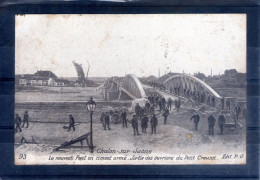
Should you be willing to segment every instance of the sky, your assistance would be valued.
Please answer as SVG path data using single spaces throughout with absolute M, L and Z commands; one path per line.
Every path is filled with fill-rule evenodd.
M 60 77 L 77 77 L 76 71 L 73 66 L 72 61 L 82 64 L 84 71 L 87 71 L 87 64 L 90 64 L 89 77 L 98 77 L 123 76 L 126 74 L 134 74 L 140 77 L 152 75 L 157 76 L 160 68 L 160 75 L 170 71 L 172 72 L 192 74 L 200 72 L 210 76 L 212 68 L 213 75 L 218 74 L 223 74 L 226 69 L 236 69 L 240 72 L 246 73 L 246 14 L 156 14 L 152 15 L 145 14 L 133 15 L 102 15 L 86 14 L 84 15 L 17 15 L 15 19 L 15 68 L 16 74 L 27 74 L 34 73 L 38 70 L 50 70 Z

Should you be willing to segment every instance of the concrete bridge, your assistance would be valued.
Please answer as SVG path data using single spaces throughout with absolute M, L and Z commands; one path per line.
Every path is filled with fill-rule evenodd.
M 168 78 L 162 83 L 165 88 L 163 91 L 160 90 L 157 92 L 164 96 L 171 96 L 176 98 L 189 99 L 183 92 L 193 92 L 195 91 L 205 95 L 205 100 L 201 103 L 206 103 L 207 97 L 212 97 L 214 96 L 216 100 L 220 100 L 220 95 L 204 82 L 197 78 L 193 76 L 185 74 L 175 74 Z M 105 99 L 110 101 L 115 100 L 131 100 L 143 98 L 147 97 L 145 90 L 148 86 L 142 84 L 136 76 L 132 74 L 128 74 L 123 78 L 115 78 L 117 77 L 110 78 L 102 85 L 98 88 L 103 90 Z M 178 87 L 181 93 L 177 95 L 173 93 L 174 89 Z

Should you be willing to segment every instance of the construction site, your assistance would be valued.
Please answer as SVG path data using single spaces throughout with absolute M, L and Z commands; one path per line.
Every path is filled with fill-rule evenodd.
M 193 76 L 186 74 L 167 74 L 163 77 L 156 80 L 157 81 L 146 78 L 139 78 L 132 74 L 128 74 L 124 77 L 107 77 L 98 87 L 90 87 L 85 74 L 81 66 L 73 61 L 78 77 L 76 82 L 80 85 L 73 87 L 63 87 L 62 90 L 58 87 L 37 86 L 32 90 L 17 90 L 15 98 L 15 113 L 23 117 L 24 112 L 27 111 L 29 115 L 29 124 L 28 128 L 22 128 L 22 131 L 15 133 L 15 152 L 18 154 L 29 153 L 35 156 L 53 155 L 61 153 L 68 155 L 85 154 L 94 156 L 98 155 L 97 149 L 113 149 L 120 150 L 125 149 L 132 150 L 137 148 L 144 149 L 150 149 L 155 154 L 167 155 L 174 154 L 221 154 L 227 152 L 245 152 L 246 102 L 246 89 L 234 87 L 216 87 L 216 91 L 203 81 Z M 154 107 L 154 112 L 158 119 L 157 134 L 151 134 L 151 127 L 149 122 L 146 134 L 141 132 L 141 119 L 139 119 L 139 136 L 134 136 L 131 122 L 135 109 L 136 103 L 145 108 L 145 103 L 150 101 L 150 96 L 156 96 L 166 99 L 171 99 L 173 102 L 180 101 L 181 105 L 178 110 L 173 104 L 168 116 L 167 124 L 163 124 L 163 115 L 158 105 Z M 208 117 L 211 113 L 217 118 L 220 114 L 224 114 L 226 118 L 224 129 L 224 133 L 220 135 L 220 130 L 216 121 L 214 137 L 209 135 L 208 122 Z M 93 120 L 91 124 L 88 112 L 86 105 L 91 96 L 96 101 L 96 108 L 93 112 Z M 110 112 L 110 130 L 104 130 L 100 117 L 103 112 Z M 194 125 L 190 118 L 195 113 L 200 114 L 200 121 L 198 125 L 198 130 L 194 130 Z M 75 120 L 75 131 L 68 132 L 69 115 L 73 116 Z M 126 110 L 127 114 L 128 128 L 123 128 L 121 116 L 122 110 Z M 238 105 L 242 109 L 237 120 L 234 109 Z M 90 139 L 90 123 L 93 128 L 93 141 L 91 146 Z M 214 106 L 208 104 L 209 97 L 214 99 Z M 197 96 L 193 96 L 192 92 L 200 92 L 199 102 Z M 32 164 L 40 164 L 39 162 L 33 161 Z M 54 163 L 62 164 L 62 160 Z M 147 112 L 148 117 L 151 117 L 151 113 Z M 94 149 L 93 154 L 90 150 L 90 147 Z M 89 162 L 98 164 L 104 162 Z M 115 160 L 116 164 L 123 163 Z M 45 160 L 40 162 L 44 164 Z

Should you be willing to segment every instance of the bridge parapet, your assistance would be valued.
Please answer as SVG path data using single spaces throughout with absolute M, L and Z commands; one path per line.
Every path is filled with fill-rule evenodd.
M 189 98 L 190 97 L 195 97 L 197 101 L 201 103 L 210 104 L 214 101 L 214 103 L 219 103 L 221 98 L 221 96 L 207 84 L 201 80 L 191 75 L 183 74 L 176 74 L 166 79 L 163 83 L 165 90 L 171 93 L 178 95 L 184 96 Z
M 131 98 L 132 95 L 132 99 L 145 98 L 146 96 L 145 92 L 141 83 L 139 80 L 135 75 L 131 74 L 127 74 L 123 80 L 121 87 L 121 91 L 122 90 L 129 94 Z

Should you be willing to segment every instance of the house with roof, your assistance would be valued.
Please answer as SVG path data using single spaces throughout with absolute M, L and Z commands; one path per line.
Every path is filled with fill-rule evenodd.
M 50 71 L 38 71 L 34 74 L 28 74 L 16 75 L 15 78 L 15 83 L 18 85 L 24 86 L 28 85 L 35 86 L 66 86 L 70 84 L 70 81 L 69 81 L 65 79 L 59 79 L 55 74 Z

